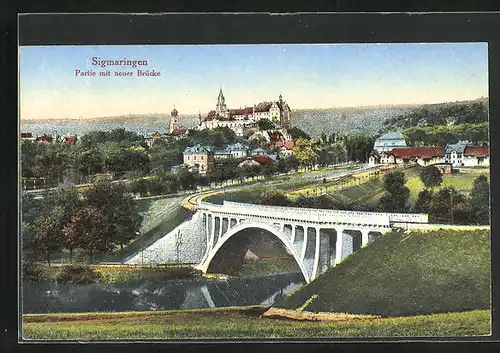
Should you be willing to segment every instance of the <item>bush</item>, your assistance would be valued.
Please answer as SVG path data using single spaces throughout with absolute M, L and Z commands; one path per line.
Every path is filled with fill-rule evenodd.
M 157 270 L 161 272 L 161 274 L 160 278 L 164 280 L 180 279 L 193 278 L 201 277 L 202 273 L 201 271 L 190 267 L 169 267 L 171 268 L 163 269 L 159 269 Z
M 433 187 L 441 185 L 442 181 L 443 181 L 441 172 L 436 166 L 432 165 L 430 165 L 423 169 L 420 174 L 420 178 L 426 187 Z
M 57 283 L 83 284 L 97 283 L 101 279 L 101 275 L 88 266 L 76 265 L 68 265 L 60 268 L 57 273 L 55 278 Z
M 46 279 L 46 276 L 42 268 L 37 264 L 31 261 L 28 261 L 24 260 L 22 264 L 22 281 L 25 282 L 40 282 Z

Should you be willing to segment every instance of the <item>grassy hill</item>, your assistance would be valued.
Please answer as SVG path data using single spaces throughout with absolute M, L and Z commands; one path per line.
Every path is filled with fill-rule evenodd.
M 377 239 L 370 245 L 349 256 L 345 260 L 290 296 L 284 303 L 284 307 L 290 309 L 299 309 L 314 312 L 340 312 L 356 314 L 370 314 L 390 316 L 403 316 L 447 312 L 454 312 L 490 308 L 490 232 L 483 230 L 465 231 L 439 230 L 428 232 L 415 232 L 405 233 L 393 231 Z

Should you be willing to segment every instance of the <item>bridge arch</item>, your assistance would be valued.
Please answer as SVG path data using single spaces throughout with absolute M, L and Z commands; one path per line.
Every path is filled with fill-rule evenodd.
M 198 268 L 205 273 L 208 269 L 212 260 L 224 244 L 236 234 L 246 229 L 252 228 L 256 228 L 265 230 L 277 237 L 292 255 L 297 263 L 306 282 L 310 282 L 310 276 L 307 271 L 298 252 L 290 241 L 288 236 L 271 224 L 257 221 L 244 221 L 231 228 L 221 236 L 221 238 L 209 252 L 204 261 L 200 264 Z

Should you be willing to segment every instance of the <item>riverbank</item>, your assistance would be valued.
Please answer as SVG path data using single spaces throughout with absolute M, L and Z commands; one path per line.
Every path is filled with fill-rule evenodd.
M 22 337 L 27 340 L 103 340 L 126 339 L 167 339 L 274 338 L 344 338 L 387 337 L 474 336 L 489 335 L 491 331 L 491 311 L 485 310 L 390 318 L 364 318 L 360 316 L 349 316 L 339 313 L 339 321 L 319 321 L 284 319 L 279 319 L 262 316 L 268 308 L 264 306 L 244 307 L 137 313 L 102 313 L 23 315 Z
M 193 279 L 202 278 L 203 274 L 199 271 L 188 265 L 166 265 L 144 266 L 122 265 L 56 265 L 48 266 L 44 264 L 36 266 L 36 270 L 31 270 L 31 277 L 25 281 L 30 282 L 34 282 L 88 284 L 92 283 L 109 284 L 141 283 L 146 281 L 153 282 L 164 282 L 168 280 L 179 279 Z

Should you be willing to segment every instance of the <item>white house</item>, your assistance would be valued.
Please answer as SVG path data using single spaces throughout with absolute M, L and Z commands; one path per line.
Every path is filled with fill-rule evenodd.
M 461 166 L 463 162 L 463 154 L 465 149 L 469 144 L 470 146 L 470 142 L 466 141 L 459 141 L 458 143 L 454 144 L 449 144 L 446 146 L 445 153 L 445 162 L 450 164 L 453 166 Z
M 428 165 L 445 163 L 445 158 L 444 147 L 440 146 L 429 146 L 425 147 L 419 147 L 400 149 L 402 148 L 395 149 L 390 152 L 388 159 L 388 164 L 403 164 L 407 163 L 414 162 L 422 166 L 428 166 Z
M 462 162 L 464 166 L 472 167 L 475 166 L 489 166 L 489 146 L 467 146 L 464 151 L 463 156 Z
M 400 148 L 404 148 L 408 147 L 402 134 L 398 132 L 388 132 L 377 138 L 374 144 L 374 148 L 373 149 L 380 153 L 381 152 L 389 152 L 395 149 Z

